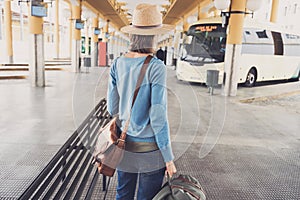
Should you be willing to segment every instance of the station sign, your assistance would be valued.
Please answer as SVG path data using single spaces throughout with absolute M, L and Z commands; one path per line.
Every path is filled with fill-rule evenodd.
M 31 16 L 40 17 L 47 17 L 47 5 L 41 0 L 33 0 L 31 3 Z
M 100 29 L 99 28 L 95 28 L 94 30 L 94 34 L 97 35 L 101 34 L 100 33 Z
M 84 28 L 84 22 L 82 20 L 78 19 L 76 19 L 75 22 L 75 29 L 79 29 L 79 30 Z

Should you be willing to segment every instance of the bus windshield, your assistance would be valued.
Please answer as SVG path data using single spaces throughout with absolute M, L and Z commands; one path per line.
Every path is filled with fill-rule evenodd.
M 183 41 L 182 49 L 181 54 L 181 60 L 184 60 L 196 65 L 201 65 L 207 63 L 213 63 L 224 62 L 225 49 L 226 45 L 226 28 L 224 28 L 219 24 L 198 24 L 190 27 Z

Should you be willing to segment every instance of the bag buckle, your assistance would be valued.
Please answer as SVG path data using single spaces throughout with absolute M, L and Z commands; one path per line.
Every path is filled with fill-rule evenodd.
M 101 160 L 96 157 L 98 156 L 94 156 L 91 162 L 92 166 L 93 165 L 97 163 L 101 163 Z
M 124 142 L 125 144 L 125 140 L 124 140 L 120 138 L 118 138 L 116 142 L 117 145 L 119 142 Z

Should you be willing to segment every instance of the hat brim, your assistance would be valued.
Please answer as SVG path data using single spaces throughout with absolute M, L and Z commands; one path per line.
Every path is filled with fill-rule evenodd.
M 155 35 L 164 34 L 169 32 L 173 30 L 174 30 L 175 26 L 166 24 L 162 24 L 161 26 L 148 28 L 141 28 L 130 25 L 123 27 L 120 30 L 125 33 L 141 35 Z

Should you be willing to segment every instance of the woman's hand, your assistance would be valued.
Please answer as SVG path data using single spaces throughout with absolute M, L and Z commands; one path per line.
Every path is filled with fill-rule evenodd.
M 177 171 L 176 167 L 173 161 L 169 161 L 171 162 L 166 162 L 166 172 L 170 177 L 174 176 L 172 175 L 175 174 Z

